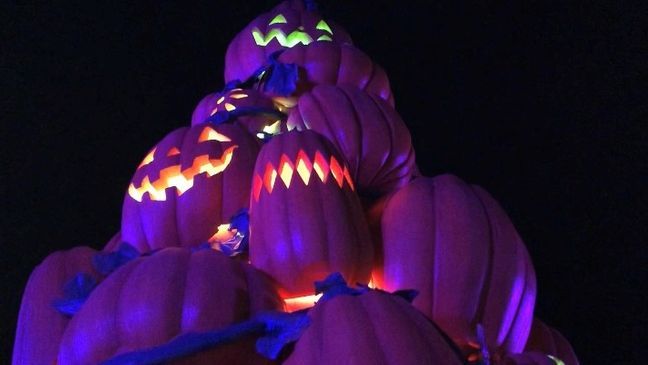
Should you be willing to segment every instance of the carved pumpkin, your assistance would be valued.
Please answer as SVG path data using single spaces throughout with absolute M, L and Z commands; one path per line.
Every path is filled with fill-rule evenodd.
M 282 286 L 282 297 L 287 298 L 311 294 L 313 281 L 339 270 L 349 282 L 369 283 L 372 259 L 372 247 L 367 226 L 357 194 L 345 161 L 332 144 L 322 136 L 312 131 L 294 131 L 275 136 L 262 147 L 255 165 L 250 206 L 250 229 L 249 256 L 252 264 L 273 276 Z
M 98 282 L 102 276 L 95 270 L 92 264 L 92 257 L 97 251 L 89 247 L 82 246 L 63 251 L 57 251 L 47 256 L 32 272 L 25 288 L 19 313 L 13 353 L 13 364 L 51 364 L 56 358 L 62 336 L 70 320 L 69 316 L 64 315 L 55 308 L 54 303 L 65 296 L 64 289 L 66 283 L 80 273 L 88 274 Z
M 311 129 L 330 139 L 342 153 L 348 162 L 352 178 L 357 183 L 358 193 L 362 196 L 378 197 L 395 190 L 407 184 L 416 170 L 415 163 L 415 154 L 408 129 L 396 110 L 380 98 L 350 86 L 319 85 L 300 97 L 298 103 L 290 112 L 287 123 L 287 128 L 300 130 Z
M 62 338 L 58 360 L 58 365 L 75 364 L 97 364 L 118 354 L 161 345 L 180 334 L 217 329 L 244 320 L 261 311 L 282 309 L 283 305 L 275 290 L 271 279 L 246 263 L 231 259 L 219 252 L 209 249 L 193 251 L 178 247 L 169 247 L 158 251 L 150 256 L 142 256 L 126 264 L 115 271 L 94 290 L 84 305 L 69 324 Z M 228 347 L 238 353 L 238 359 L 244 364 L 249 356 L 258 357 L 252 348 Z M 209 359 L 213 359 L 218 350 L 208 352 Z M 198 355 L 193 363 L 203 363 Z
M 282 2 L 271 10 L 258 16 L 239 33 L 233 39 L 228 46 L 226 53 L 225 66 L 225 81 L 245 80 L 267 61 L 269 56 L 276 51 L 290 48 L 299 45 L 306 45 L 315 42 L 331 42 L 339 44 L 351 44 L 351 38 L 343 28 L 331 21 L 323 19 L 315 7 L 314 1 L 287 0 Z
M 281 121 L 276 118 L 279 112 L 271 98 L 256 90 L 250 89 L 233 88 L 222 92 L 211 93 L 202 98 L 192 113 L 191 125 L 203 124 L 218 113 L 231 114 L 236 114 L 235 122 L 244 126 L 251 134 L 256 135 L 260 133 L 273 135 L 279 132 L 282 128 Z
M 526 248 L 507 215 L 496 201 L 483 188 L 468 184 L 455 176 L 447 174 L 432 178 L 420 177 L 392 195 L 386 205 L 382 218 L 384 268 L 374 278 L 378 286 L 391 291 L 404 288 L 420 290 L 412 304 L 432 319 L 468 354 L 477 350 L 476 325 L 483 325 L 486 346 L 494 356 L 503 353 L 515 353 L 523 351 L 531 326 L 536 294 L 535 272 Z
M 285 64 L 294 64 L 298 66 L 298 79 L 295 92 L 292 96 L 297 97 L 310 90 L 315 86 L 320 84 L 331 85 L 346 85 L 360 89 L 377 96 L 386 101 L 390 106 L 394 107 L 394 97 L 390 85 L 389 79 L 383 68 L 362 51 L 350 44 L 337 44 L 329 42 L 317 42 L 305 46 L 299 45 L 286 50 L 280 53 L 277 58 L 277 62 Z
M 340 295 L 326 301 L 320 300 L 309 312 L 311 323 L 298 340 L 293 351 L 284 363 L 288 365 L 309 364 L 372 364 L 399 365 L 414 364 L 418 365 L 431 364 L 457 365 L 464 364 L 459 355 L 453 348 L 453 344 L 436 328 L 434 324 L 405 300 L 390 294 L 371 290 L 358 296 Z
M 202 124 L 177 129 L 165 136 L 146 156 L 134 174 L 124 199 L 121 230 L 122 239 L 137 248 L 142 253 L 153 249 L 171 246 L 194 246 L 205 242 L 218 232 L 219 225 L 226 224 L 232 215 L 248 205 L 252 170 L 260 143 L 240 125 L 227 124 L 218 126 Z
M 525 351 L 538 351 L 552 356 L 559 359 L 564 362 L 564 365 L 579 365 L 579 362 L 572 346 L 566 338 L 558 331 L 554 328 L 546 324 L 537 318 L 534 318 L 529 337 L 525 347 Z

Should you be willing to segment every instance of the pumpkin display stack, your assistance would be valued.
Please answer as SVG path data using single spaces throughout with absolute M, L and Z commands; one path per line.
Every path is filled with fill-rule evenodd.
M 52 253 L 32 273 L 22 299 L 12 364 L 295 364 L 579 364 L 568 340 L 535 316 L 536 276 L 528 250 L 502 206 L 484 189 L 453 175 L 423 176 L 416 165 L 416 156 L 407 124 L 399 115 L 386 71 L 353 43 L 348 32 L 332 20 L 322 16 L 314 0 L 285 0 L 252 20 L 230 42 L 225 53 L 224 87 L 201 98 L 186 123 L 171 131 L 145 154 L 123 196 L 120 231 L 100 250 L 83 247 Z

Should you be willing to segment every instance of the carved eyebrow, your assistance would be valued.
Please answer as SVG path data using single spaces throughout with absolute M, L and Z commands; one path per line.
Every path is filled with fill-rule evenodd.
M 268 24 L 268 25 L 277 24 L 287 23 L 287 21 L 283 14 L 279 14 L 273 18 Z

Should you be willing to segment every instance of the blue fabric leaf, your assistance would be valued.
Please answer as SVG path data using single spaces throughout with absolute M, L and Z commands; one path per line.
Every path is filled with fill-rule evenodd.
M 321 281 L 315 281 L 315 290 L 316 294 L 323 293 L 323 294 L 320 300 L 325 301 L 330 299 L 339 295 L 359 295 L 369 289 L 367 288 L 363 288 L 355 289 L 348 286 L 342 274 L 338 272 L 334 272 Z
M 86 273 L 79 273 L 65 283 L 63 290 L 64 294 L 63 298 L 55 300 L 52 304 L 56 310 L 65 315 L 72 316 L 78 312 L 97 284 L 96 280 L 93 277 Z
M 298 71 L 298 66 L 295 64 L 286 64 L 275 62 L 269 71 L 269 74 L 263 86 L 263 91 L 283 96 L 287 96 L 293 94 L 297 88 L 297 83 L 299 74 Z
M 93 265 L 97 271 L 105 275 L 109 274 L 116 269 L 126 263 L 140 256 L 139 251 L 133 246 L 126 242 L 122 242 L 117 251 L 111 252 L 100 252 L 94 255 L 93 260 Z
M 247 208 L 242 208 L 230 218 L 230 230 L 236 229 L 239 232 L 247 236 L 249 231 L 249 214 Z
M 256 351 L 265 357 L 273 360 L 277 358 L 283 348 L 290 343 L 297 341 L 303 332 L 311 323 L 306 311 L 291 312 L 293 313 L 275 312 L 269 312 L 261 314 L 256 318 L 265 324 L 266 328 L 266 335 L 258 339 L 256 343 Z

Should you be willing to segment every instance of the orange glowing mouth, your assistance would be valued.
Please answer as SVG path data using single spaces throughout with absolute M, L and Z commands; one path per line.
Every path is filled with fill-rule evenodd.
M 177 196 L 181 195 L 192 187 L 196 176 L 205 173 L 209 178 L 224 171 L 230 163 L 232 159 L 234 151 L 238 146 L 235 145 L 226 149 L 220 158 L 210 159 L 208 155 L 200 155 L 193 159 L 192 166 L 182 171 L 180 165 L 173 165 L 160 170 L 159 178 L 151 182 L 148 175 L 143 178 L 138 189 L 132 182 L 129 186 L 128 193 L 135 201 L 141 202 L 144 194 L 148 193 L 151 201 L 166 201 L 166 194 L 165 190 L 172 187 L 176 188 Z

